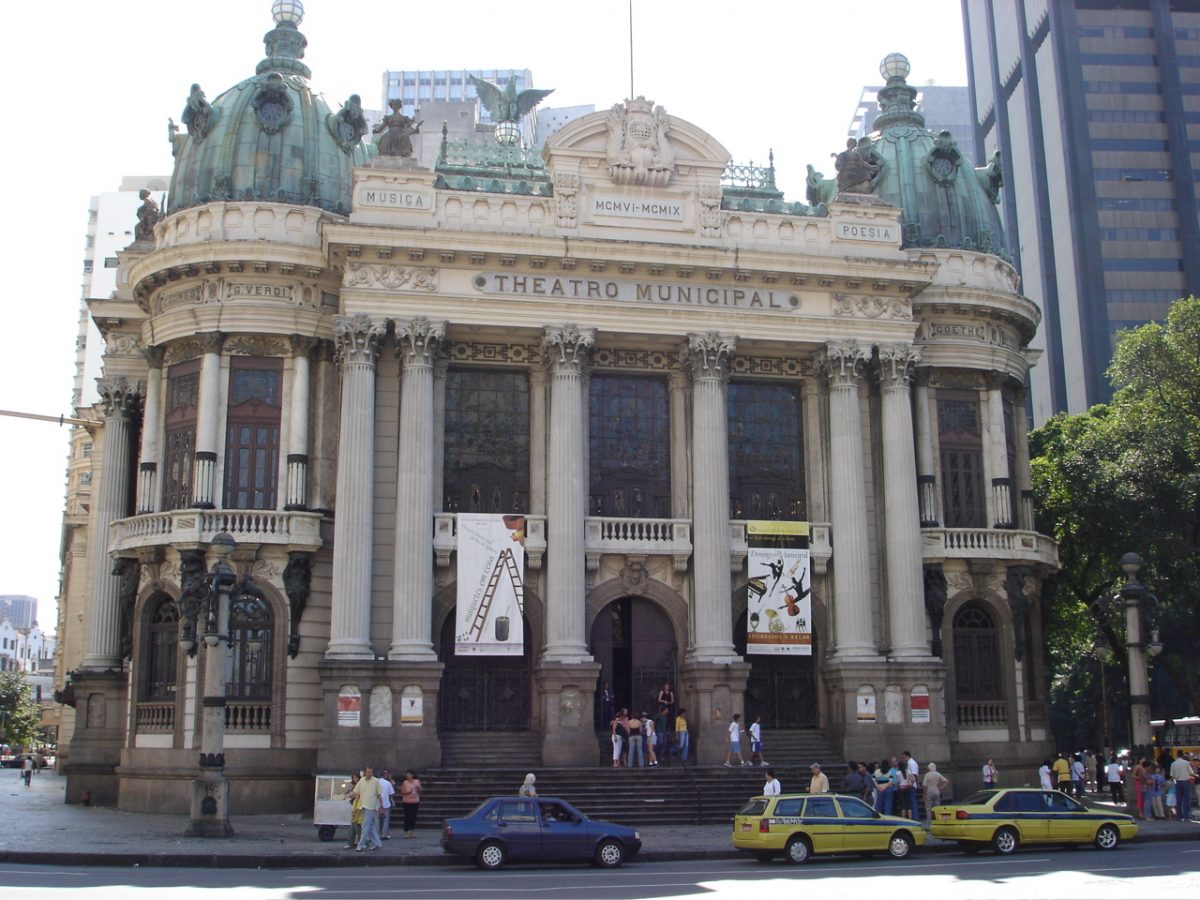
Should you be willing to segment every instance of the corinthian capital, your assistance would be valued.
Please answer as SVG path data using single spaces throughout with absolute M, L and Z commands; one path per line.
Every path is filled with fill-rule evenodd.
M 405 366 L 416 365 L 431 366 L 439 343 L 444 339 L 447 321 L 432 322 L 426 317 L 420 316 L 409 320 L 395 320 L 395 332 L 398 343 L 397 352 Z
M 543 355 L 551 372 L 569 372 L 580 373 L 587 360 L 595 339 L 595 329 L 582 329 L 574 323 L 569 323 L 562 326 L 546 326 L 542 347 Z
M 878 373 L 883 388 L 907 388 L 913 378 L 916 365 L 921 359 L 920 351 L 907 342 L 879 346 Z
M 822 362 L 822 367 L 834 386 L 850 386 L 856 384 L 863 372 L 864 366 L 870 358 L 872 350 L 870 345 L 861 345 L 855 340 L 827 342 L 825 356 Z
M 131 381 L 124 376 L 96 379 L 98 392 L 107 417 L 116 416 L 129 416 L 139 411 L 145 385 L 139 381 Z
M 359 312 L 351 316 L 334 316 L 334 335 L 337 366 L 340 371 L 346 364 L 361 364 L 374 365 L 377 355 L 379 342 L 386 330 L 384 322 L 374 322 L 368 314 Z
M 709 332 L 702 334 L 690 333 L 687 338 L 686 355 L 694 379 L 712 378 L 723 379 L 728 377 L 730 361 L 736 346 L 736 338 L 731 335 L 723 335 L 716 332 Z

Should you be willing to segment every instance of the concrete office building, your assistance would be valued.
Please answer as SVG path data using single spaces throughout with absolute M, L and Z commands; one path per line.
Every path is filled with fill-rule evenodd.
M 1191 0 L 964 0 L 962 5 L 974 118 L 985 157 L 1000 149 L 1008 185 L 1002 210 L 1011 245 L 1020 248 L 1018 263 L 1025 293 L 1043 309 L 1045 326 L 1034 345 L 1046 351 L 1032 381 L 1034 422 L 1039 423 L 1056 411 L 1079 412 L 1111 396 L 1105 373 L 1118 331 L 1163 318 L 1172 300 L 1200 292 L 1200 233 L 1196 171 L 1200 164 L 1200 4 Z

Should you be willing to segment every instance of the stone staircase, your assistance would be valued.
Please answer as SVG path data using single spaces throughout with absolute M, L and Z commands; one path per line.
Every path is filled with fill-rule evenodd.
M 493 731 L 489 732 L 445 732 L 440 735 L 442 767 L 454 769 L 490 769 L 497 766 L 506 767 L 526 767 L 526 771 L 536 768 L 540 763 L 540 736 L 530 731 Z

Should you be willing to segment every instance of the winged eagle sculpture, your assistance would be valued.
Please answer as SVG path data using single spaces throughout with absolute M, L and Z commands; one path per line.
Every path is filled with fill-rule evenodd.
M 480 101 L 495 122 L 518 122 L 522 116 L 532 110 L 540 101 L 553 92 L 553 89 L 544 90 L 532 89 L 517 91 L 515 76 L 511 76 L 506 87 L 502 89 L 496 85 L 470 75 L 469 80 L 476 88 Z

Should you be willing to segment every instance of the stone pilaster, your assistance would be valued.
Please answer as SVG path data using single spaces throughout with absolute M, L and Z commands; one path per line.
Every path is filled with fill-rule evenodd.
M 127 516 L 131 482 L 131 447 L 133 420 L 140 408 L 144 384 L 117 377 L 97 380 L 101 401 L 105 409 L 103 449 L 99 484 L 93 495 L 93 546 L 90 550 L 91 564 L 91 602 L 88 610 L 86 652 L 82 665 L 85 670 L 104 670 L 121 667 L 119 578 L 113 574 L 112 562 L 108 555 L 108 536 L 111 523 Z
M 988 380 L 986 408 L 987 424 L 985 440 L 985 470 L 991 486 L 989 509 L 992 528 L 1014 528 L 1011 479 L 1009 473 L 1004 416 L 1002 387 L 1004 379 L 1003 373 L 992 372 Z
M 542 765 L 548 766 L 576 767 L 594 760 L 596 749 L 593 706 L 601 665 L 594 662 L 556 662 L 543 659 L 538 666 L 535 674 L 542 726 Z
M 386 327 L 363 312 L 351 316 L 335 316 L 334 330 L 338 367 L 342 377 L 337 479 L 337 503 L 333 559 L 330 641 L 326 653 L 326 658 L 373 658 L 369 637 L 372 563 L 375 381 L 378 346 Z
M 726 388 L 730 361 L 737 341 L 733 336 L 710 333 L 689 335 L 686 351 L 691 370 L 693 389 L 692 441 L 693 589 L 694 644 L 689 650 L 689 658 L 697 662 L 726 663 L 737 660 L 732 644 L 730 546 Z
M 879 347 L 879 376 L 882 394 L 883 486 L 886 573 L 889 608 L 889 657 L 921 657 L 929 655 L 925 627 L 923 565 L 910 387 L 913 371 L 921 355 L 909 344 L 893 344 Z
M 872 632 L 872 613 L 870 599 L 869 558 L 859 386 L 865 364 L 871 356 L 871 348 L 852 341 L 827 343 L 824 365 L 829 382 L 831 526 L 834 545 L 834 589 L 832 599 L 836 658 L 873 657 L 878 654 Z
M 534 365 L 529 370 L 530 402 L 530 478 L 529 513 L 536 515 L 545 515 L 547 508 L 547 441 L 548 437 L 547 400 L 548 371 L 545 365 Z
M 75 696 L 75 728 L 71 737 L 68 761 L 64 764 L 63 771 L 66 776 L 66 802 L 72 804 L 83 803 L 85 790 L 89 804 L 116 807 L 120 785 L 115 769 L 120 762 L 128 710 L 126 674 L 118 670 L 96 671 L 78 670 L 71 673 L 71 683 Z
M 157 512 L 161 496 L 158 488 L 158 470 L 161 452 L 162 416 L 161 406 L 162 392 L 162 372 L 164 349 L 160 347 L 151 347 L 145 353 L 148 369 L 140 450 L 136 509 L 139 514 Z
M 291 339 L 293 351 L 293 370 L 290 389 L 288 451 L 285 490 L 285 510 L 306 510 L 309 455 L 310 388 L 311 370 L 310 356 L 317 343 L 314 338 L 294 334 Z
M 914 389 L 915 401 L 916 456 L 921 527 L 938 527 L 941 521 L 941 507 L 934 469 L 934 446 L 928 369 L 917 369 Z
M 681 368 L 674 368 L 668 376 L 669 394 L 670 428 L 671 502 L 671 515 L 675 518 L 690 518 L 688 488 L 690 484 L 687 431 L 687 373 Z
M 1016 482 L 1014 486 L 1019 501 L 1017 527 L 1024 530 L 1035 530 L 1033 506 L 1028 434 L 1028 423 L 1025 405 L 1026 391 L 1021 390 L 1014 399 L 1014 436 L 1016 447 Z
M 435 357 L 433 381 L 433 419 L 431 424 L 433 440 L 433 454 L 432 458 L 433 472 L 431 480 L 430 490 L 433 512 L 444 512 L 444 463 L 445 415 L 447 380 L 449 362 L 440 351 Z
M 569 324 L 546 327 L 542 351 L 550 372 L 550 411 L 547 471 L 547 533 L 550 537 L 547 563 L 546 646 L 543 658 L 546 663 L 590 663 L 592 659 L 587 649 L 585 631 L 585 588 L 584 521 L 587 510 L 587 473 L 585 465 L 585 415 L 583 375 L 595 337 L 595 331 Z
M 432 661 L 436 659 L 431 640 L 433 573 L 430 551 L 433 517 L 433 500 L 429 485 L 433 477 L 433 380 L 434 360 L 439 343 L 444 339 L 446 323 L 418 317 L 408 321 L 396 320 L 395 327 L 398 353 L 402 362 L 402 371 L 395 528 L 392 642 L 388 659 L 411 661 Z
M 200 336 L 203 346 L 199 387 L 196 448 L 194 455 L 193 494 L 193 507 L 212 510 L 216 504 L 216 463 L 218 456 L 220 433 L 220 399 L 221 353 L 224 335 L 219 332 Z
M 686 661 L 681 673 L 682 683 L 677 699 L 679 706 L 686 709 L 689 727 L 690 763 L 703 765 L 718 765 L 723 761 L 728 747 L 728 727 L 734 713 L 742 715 L 742 726 L 748 727 L 744 719 L 744 697 L 751 666 L 737 658 L 729 662 L 710 662 L 694 659 Z M 749 743 L 743 743 L 743 755 L 748 758 Z

